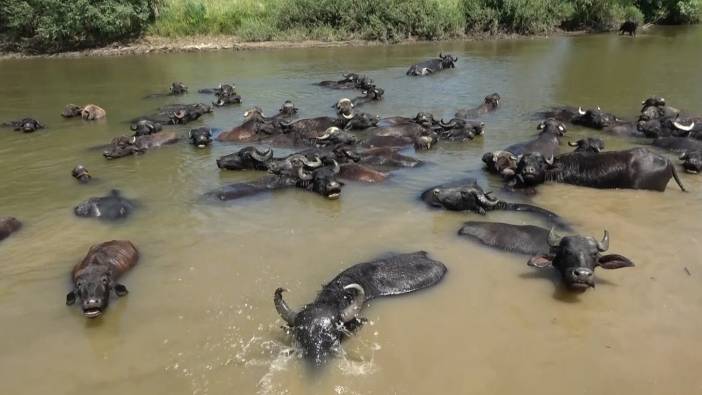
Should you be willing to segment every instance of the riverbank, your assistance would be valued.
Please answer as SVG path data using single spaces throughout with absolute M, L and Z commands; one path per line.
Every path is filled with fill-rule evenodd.
M 79 51 L 70 51 L 47 54 L 28 54 L 17 52 L 0 52 L 0 60 L 15 59 L 48 58 L 74 58 L 98 56 L 121 56 L 187 52 L 201 52 L 223 50 L 231 50 L 235 51 L 296 48 L 363 47 L 390 45 L 407 45 L 419 43 L 439 43 L 453 41 L 510 40 L 527 39 L 542 39 L 555 36 L 571 36 L 588 34 L 588 31 L 558 31 L 548 35 L 493 34 L 471 35 L 456 39 L 438 40 L 413 40 L 409 39 L 391 43 L 369 40 L 353 40 L 331 41 L 314 40 L 246 42 L 235 36 L 205 36 L 183 37 L 177 38 L 150 36 L 125 43 L 115 43 L 104 47 L 88 49 Z

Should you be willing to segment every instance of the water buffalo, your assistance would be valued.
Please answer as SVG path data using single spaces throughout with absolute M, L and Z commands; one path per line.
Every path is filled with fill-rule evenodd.
M 236 94 L 236 87 L 234 83 L 228 84 L 230 83 L 222 83 L 216 88 L 211 88 L 199 89 L 197 93 L 204 94 L 213 94 L 216 96 L 224 95 L 224 96 Z
M 666 117 L 668 118 L 650 119 L 651 120 L 640 119 L 637 124 L 637 129 L 645 136 L 651 138 L 675 136 L 676 137 L 687 137 L 702 138 L 702 122 L 695 122 L 695 119 L 682 120 L 676 117 Z
M 95 120 L 104 118 L 106 115 L 106 111 L 102 108 L 96 105 L 92 104 L 88 104 L 84 106 L 79 106 L 74 104 L 66 105 L 61 115 L 66 118 L 78 117 L 79 116 L 85 120 Z
M 222 107 L 230 105 L 239 104 L 241 104 L 242 100 L 241 96 L 237 95 L 229 95 L 227 96 L 218 96 L 216 101 L 212 102 L 213 105 L 217 107 Z
M 202 103 L 196 103 L 194 104 L 174 104 L 166 106 L 160 108 L 156 114 L 141 117 L 131 120 L 132 124 L 136 124 L 143 120 L 146 120 L 163 125 L 176 125 L 185 124 L 197 120 L 203 115 L 212 112 L 212 107 Z
M 127 156 L 145 153 L 149 150 L 154 148 L 158 148 L 162 146 L 176 143 L 179 139 L 175 132 L 159 132 L 154 134 L 142 136 L 121 136 L 113 139 L 108 149 L 103 152 L 103 156 L 108 159 L 115 159 Z
M 151 121 L 151 120 L 142 119 L 130 125 L 131 130 L 134 131 L 134 136 L 138 137 L 139 136 L 148 135 L 156 133 L 162 131 L 162 126 L 160 123 Z
M 250 146 L 249 147 L 245 147 L 234 153 L 223 156 L 216 160 L 217 168 L 229 170 L 262 170 L 267 171 L 269 168 L 269 162 L 273 157 L 273 152 L 270 148 L 264 151 L 259 151 L 256 147 Z
M 210 128 L 206 127 L 199 127 L 201 128 L 191 129 L 188 134 L 188 139 L 192 145 L 201 148 L 206 148 L 211 144 L 212 140 L 212 133 Z
M 364 130 L 376 126 L 379 122 L 380 119 L 378 114 L 374 116 L 370 114 L 357 112 L 352 114 L 352 117 L 348 119 L 344 128 L 346 130 Z
M 163 97 L 168 96 L 179 96 L 188 93 L 188 88 L 184 83 L 180 82 L 172 82 L 169 88 L 169 93 L 156 93 L 145 96 L 146 99 L 153 98 Z
M 467 222 L 459 231 L 459 235 L 470 238 L 490 247 L 522 254 L 533 255 L 528 262 L 530 266 L 539 268 L 554 267 L 560 274 L 563 282 L 569 290 L 582 291 L 595 286 L 594 277 L 594 271 L 598 266 L 607 269 L 616 269 L 635 266 L 633 262 L 627 258 L 617 254 L 607 255 L 600 255 L 609 249 L 609 234 L 605 230 L 603 239 L 598 241 L 591 237 L 577 235 L 561 237 L 551 230 L 529 225 L 513 225 L 501 223 Z
M 534 186 L 549 181 L 559 182 L 596 188 L 622 188 L 664 191 L 672 176 L 681 190 L 686 191 L 672 163 L 666 158 L 643 148 L 635 148 L 623 151 L 611 151 L 598 153 L 582 152 L 564 154 L 556 157 L 545 158 L 539 153 L 532 153 L 525 155 L 521 158 L 516 171 L 515 186 Z
M 20 229 L 22 225 L 20 221 L 13 217 L 0 217 L 0 242 L 6 238 Z
M 358 138 L 354 134 L 336 127 L 330 127 L 320 136 L 311 137 L 309 140 L 311 144 L 317 147 L 325 147 L 343 145 L 354 145 L 358 142 Z M 374 120 L 378 121 L 376 117 L 371 117 L 367 114 L 363 114 L 362 123 L 366 123 L 372 125 Z
M 441 141 L 450 141 L 455 142 L 472 140 L 476 137 L 484 134 L 484 128 L 485 124 L 483 122 L 468 120 L 460 118 L 454 118 L 447 122 L 440 120 L 437 127 L 432 128 L 438 135 L 438 139 Z
M 276 115 L 272 117 L 273 119 L 287 121 L 291 120 L 298 112 L 298 108 L 296 108 L 293 102 L 289 100 L 286 100 L 281 107 Z
M 489 95 L 484 98 L 484 102 L 479 106 L 475 108 L 459 110 L 459 111 L 455 113 L 455 117 L 463 119 L 474 118 L 489 112 L 495 111 L 499 107 L 499 103 L 501 99 L 500 95 L 498 93 L 494 93 Z
M 74 210 L 75 215 L 81 217 L 93 217 L 108 220 L 116 220 L 126 218 L 131 214 L 135 207 L 134 203 L 128 199 L 124 198 L 118 190 L 112 190 L 107 196 L 101 197 L 92 197 L 76 206 Z
M 89 183 L 92 178 L 91 174 L 88 171 L 83 165 L 77 165 L 72 171 L 71 173 L 73 178 L 75 178 L 79 183 L 84 184 Z
M 428 60 L 411 66 L 405 74 L 409 76 L 424 76 L 438 72 L 448 68 L 455 68 L 455 63 L 458 59 L 449 54 L 446 55 L 440 54 L 438 58 Z
M 702 171 L 702 150 L 697 150 L 693 151 L 687 151 L 682 154 L 679 159 L 683 161 L 682 165 L 684 170 L 691 174 L 699 174 L 700 171 Z
M 502 150 L 487 153 L 483 155 L 482 160 L 485 163 L 488 170 L 506 177 L 514 176 L 520 156 L 530 153 L 539 153 L 544 156 L 550 157 L 558 153 L 560 142 L 560 137 L 565 135 L 567 129 L 563 123 L 553 118 L 540 122 L 537 128 L 540 132 L 537 138 L 526 142 L 514 144 Z
M 373 84 L 373 80 L 365 76 L 354 73 L 343 74 L 343 79 L 336 81 L 323 81 L 319 83 L 320 86 L 333 89 L 359 89 L 366 90 Z
M 433 286 L 439 283 L 446 273 L 447 269 L 445 265 L 428 257 L 427 252 L 419 251 L 412 253 L 394 255 L 372 261 L 357 264 L 343 271 L 323 287 L 313 302 L 307 304 L 297 311 L 290 308 L 284 300 L 282 295 L 285 289 L 277 288 L 274 294 L 274 303 L 276 310 L 289 327 L 289 331 L 301 349 L 304 357 L 316 367 L 323 365 L 332 353 L 340 344 L 343 338 L 351 334 L 363 324 L 364 320 L 359 317 L 359 313 L 367 302 L 379 297 L 405 294 Z
M 383 100 L 384 90 L 375 86 L 376 85 L 372 85 L 367 88 L 369 89 L 363 91 L 361 96 L 352 99 L 352 103 L 353 103 L 355 107 L 358 107 L 371 102 Z
M 331 200 L 339 199 L 344 184 L 336 179 L 341 170 L 341 166 L 335 160 L 331 160 L 318 166 L 306 166 L 303 161 L 295 162 L 290 159 L 288 163 L 282 163 L 278 161 L 267 163 L 269 171 L 274 174 L 252 182 L 231 184 L 207 193 L 205 198 L 212 198 L 222 201 L 237 199 L 269 191 L 292 187 L 300 188 L 307 191 L 314 192 Z M 277 166 L 271 166 L 274 162 Z
M 633 21 L 625 21 L 620 25 L 619 32 L 620 35 L 628 34 L 633 37 L 635 37 L 638 26 L 638 23 Z
M 24 133 L 31 133 L 37 130 L 45 128 L 45 126 L 35 119 L 31 118 L 23 118 L 18 120 L 2 123 L 2 127 L 11 127 L 15 131 L 20 131 Z
M 573 152 L 601 152 L 605 147 L 604 141 L 598 138 L 593 138 L 587 137 L 589 138 L 581 139 L 574 143 L 569 141 L 568 145 L 572 147 L 577 147 Z
M 128 291 L 125 286 L 116 282 L 119 278 L 137 264 L 139 257 L 139 252 L 130 241 L 113 240 L 91 246 L 85 258 L 73 268 L 71 275 L 73 289 L 66 295 L 66 305 L 72 305 L 80 298 L 83 315 L 88 318 L 96 318 L 101 316 L 109 305 L 111 290 L 119 297 L 127 295 Z
M 284 131 L 284 133 L 291 133 L 301 137 L 302 138 L 312 138 L 317 137 L 325 132 L 332 127 L 337 127 L 343 129 L 347 123 L 353 116 L 343 115 L 339 117 L 322 117 L 303 119 L 291 122 L 280 122 L 280 125 Z
M 697 139 L 678 137 L 661 137 L 653 140 L 652 145 L 656 147 L 664 149 L 677 153 L 681 153 L 689 151 L 702 151 L 702 141 Z
M 471 211 L 483 215 L 487 214 L 488 211 L 501 210 L 527 212 L 536 214 L 550 221 L 562 223 L 558 215 L 550 211 L 528 204 L 506 202 L 492 196 L 491 192 L 485 192 L 475 179 L 471 178 L 434 186 L 424 191 L 420 197 L 429 207 L 442 208 L 452 211 Z

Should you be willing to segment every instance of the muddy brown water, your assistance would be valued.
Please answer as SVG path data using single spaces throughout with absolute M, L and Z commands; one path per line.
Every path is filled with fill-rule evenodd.
M 536 132 L 532 112 L 554 104 L 596 105 L 630 119 L 638 112 L 642 98 L 656 93 L 686 111 L 702 114 L 702 80 L 699 73 L 702 27 L 654 29 L 632 40 L 614 34 L 511 41 L 458 42 L 384 47 L 247 51 L 102 58 L 9 60 L 0 62 L 0 120 L 33 115 L 49 127 L 31 135 L 0 131 L 0 214 L 20 217 L 25 228 L 0 244 L 0 394 L 541 394 L 702 394 L 702 283 L 701 242 L 702 177 L 682 176 L 691 193 L 682 193 L 671 183 L 666 193 L 624 190 L 598 190 L 561 185 L 545 185 L 533 201 L 568 218 L 578 231 L 600 237 L 604 228 L 611 232 L 611 251 L 628 256 L 637 264 L 636 268 L 597 273 L 598 287 L 579 296 L 563 292 L 552 272 L 537 272 L 526 266 L 527 258 L 488 250 L 456 237 L 463 221 L 484 219 L 476 215 L 428 210 L 416 197 L 430 185 L 472 175 L 501 195 L 500 181 L 481 171 L 481 153 L 530 138 Z M 347 184 L 339 201 L 327 201 L 314 194 L 291 190 L 223 205 L 201 204 L 199 195 L 226 183 L 252 179 L 260 174 L 217 171 L 214 160 L 238 147 L 215 143 L 211 149 L 198 150 L 184 143 L 139 156 L 108 162 L 90 148 L 128 131 L 127 120 L 167 103 L 209 101 L 194 90 L 234 80 L 246 104 L 221 110 L 197 123 L 225 129 L 239 123 L 247 106 L 259 105 L 272 114 L 286 98 L 294 101 L 304 117 L 329 114 L 334 100 L 348 94 L 315 87 L 312 82 L 336 78 L 344 70 L 370 74 L 386 92 L 386 101 L 363 109 L 385 115 L 414 115 L 420 109 L 449 117 L 458 108 L 475 106 L 489 93 L 500 92 L 504 107 L 485 118 L 487 134 L 468 144 L 442 144 L 428 153 L 407 152 L 427 162 L 423 168 L 397 171 L 384 185 Z M 425 249 L 448 266 L 449 272 L 440 286 L 410 296 L 376 300 L 363 313 L 372 322 L 343 345 L 343 351 L 320 372 L 312 374 L 292 351 L 271 301 L 275 287 L 288 287 L 287 301 L 296 307 L 310 301 L 323 283 L 348 266 L 388 252 L 408 252 Z M 132 293 L 112 304 L 103 318 L 90 322 L 64 303 L 71 266 L 83 257 L 91 244 L 112 239 L 131 239 L 143 253 L 139 265 L 122 280 Z M 114 224 L 73 217 L 72 207 L 83 199 L 106 193 L 116 187 L 141 206 L 129 220 Z M 459 56 L 458 68 L 429 78 L 411 79 L 403 76 L 408 65 L 442 51 Z M 97 103 L 109 112 L 105 121 L 63 120 L 58 114 L 66 103 Z M 178 79 L 187 83 L 193 92 L 179 99 L 140 99 Z M 572 127 L 570 137 L 602 136 L 610 149 L 632 146 L 636 141 Z M 84 163 L 97 179 L 87 186 L 78 185 L 69 175 L 77 163 Z M 511 213 L 490 213 L 487 220 L 540 224 L 532 217 Z

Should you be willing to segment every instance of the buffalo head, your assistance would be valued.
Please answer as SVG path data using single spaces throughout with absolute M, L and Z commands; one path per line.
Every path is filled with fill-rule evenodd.
M 702 151 L 687 151 L 680 156 L 680 160 L 683 161 L 682 165 L 685 171 L 692 174 L 698 174 L 702 169 Z
M 561 122 L 553 118 L 550 118 L 543 121 L 537 126 L 537 130 L 539 130 L 541 134 L 549 133 L 558 136 L 564 136 L 567 131 L 566 126 Z
M 61 116 L 65 118 L 70 118 L 77 117 L 81 116 L 81 113 L 83 109 L 83 107 L 78 105 L 73 104 L 69 104 L 64 107 L 64 109 L 62 112 Z
M 269 162 L 273 157 L 273 152 L 270 148 L 264 151 L 259 151 L 256 147 L 250 146 L 241 149 L 237 152 L 223 156 L 216 160 L 217 168 L 231 170 L 269 170 Z
M 443 130 L 439 132 L 440 139 L 451 141 L 460 141 L 471 140 L 477 136 L 484 134 L 484 123 L 479 121 L 475 121 L 458 118 L 454 118 L 447 122 L 440 120 L 439 125 Z
M 331 164 L 326 164 L 313 170 L 308 170 L 303 167 L 297 167 L 297 178 L 298 176 L 297 186 L 304 189 L 317 193 L 331 200 L 339 199 L 343 185 L 337 178 L 341 168 L 336 160 L 331 160 Z
M 298 110 L 295 106 L 292 101 L 288 100 L 286 100 L 283 104 L 283 105 L 279 110 L 279 114 L 287 116 L 291 116 L 297 114 Z
M 353 112 L 354 104 L 350 99 L 346 98 L 341 98 L 335 106 L 338 115 L 348 120 L 349 119 L 353 118 Z
M 499 204 L 499 200 L 493 197 L 490 192 L 485 192 L 477 185 L 468 185 L 455 187 L 447 186 L 438 186 L 426 191 L 422 194 L 422 198 L 425 202 L 434 207 L 441 207 L 448 210 L 457 211 L 469 210 L 482 215 L 486 214 L 487 211 L 492 210 Z
M 504 177 L 509 177 L 514 176 L 518 165 L 519 157 L 507 151 L 497 151 L 493 152 L 489 152 L 483 155 L 482 160 L 490 170 L 502 175 Z
M 458 58 L 451 56 L 453 55 L 448 54 L 444 55 L 440 52 L 439 57 L 441 60 L 443 69 L 450 68 L 455 68 L 455 62 L 457 62 Z
M 73 305 L 78 298 L 81 302 L 81 306 L 84 316 L 91 318 L 96 318 L 102 315 L 109 304 L 111 291 L 114 291 L 118 297 L 125 296 L 128 292 L 126 287 L 113 281 L 109 266 L 110 264 L 107 257 L 98 256 L 94 258 L 100 263 L 94 266 L 88 271 L 83 271 L 78 277 L 74 279 L 74 289 L 66 295 L 66 305 Z
M 581 139 L 574 143 L 572 142 L 568 142 L 568 146 L 575 147 L 577 148 L 572 152 L 590 152 L 599 153 L 605 148 L 604 141 L 598 138 L 591 138 L 587 137 L 589 138 Z
M 366 113 L 355 113 L 353 117 L 349 119 L 344 128 L 344 129 L 349 130 L 364 130 L 377 125 L 380 119 L 379 115 L 374 116 L 370 114 Z
M 130 127 L 133 132 L 134 130 L 134 136 L 140 136 L 153 134 L 158 132 L 162 130 L 161 124 L 159 123 L 144 119 L 134 122 Z
M 607 269 L 616 269 L 635 266 L 628 258 L 618 255 L 601 255 L 601 253 L 607 251 L 609 247 L 609 235 L 605 229 L 603 240 L 598 241 L 588 236 L 573 236 L 559 237 L 552 229 L 548 236 L 548 242 L 550 249 L 550 254 L 534 256 L 528 262 L 529 266 L 540 268 L 552 266 L 557 269 L 561 275 L 563 281 L 568 288 L 572 290 L 584 291 L 589 287 L 595 287 L 594 272 L 597 266 Z
M 103 152 L 103 156 L 108 159 L 115 159 L 135 154 L 144 152 L 139 140 L 146 137 L 138 137 L 134 136 L 130 137 L 125 136 L 121 136 L 113 139 L 108 149 Z
M 72 171 L 72 176 L 81 183 L 88 183 L 91 179 L 92 178 L 90 174 L 86 168 L 82 165 L 77 165 Z
M 546 180 L 546 172 L 554 165 L 554 158 L 545 158 L 541 153 L 533 152 L 522 156 L 518 163 L 515 176 L 519 186 L 532 186 L 544 183 Z
M 498 108 L 501 98 L 499 94 L 498 93 L 494 93 L 489 95 L 484 98 L 484 103 L 490 110 L 494 110 Z
M 358 140 L 356 136 L 346 131 L 341 130 L 337 127 L 330 127 L 320 136 L 313 139 L 315 144 L 319 147 L 324 147 L 334 145 L 352 145 L 357 144 Z
M 613 124 L 616 120 L 614 116 L 608 113 L 604 112 L 598 107 L 594 109 L 590 109 L 586 111 L 581 108 L 578 109 L 578 115 L 573 118 L 572 123 L 596 129 L 602 129 Z
M 212 134 L 210 128 L 204 127 L 199 127 L 201 128 L 191 129 L 188 134 L 188 138 L 191 144 L 199 148 L 206 148 L 212 141 Z
M 180 95 L 184 94 L 188 92 L 188 89 L 186 85 L 181 82 L 173 82 L 171 85 L 169 90 L 171 95 Z
M 284 300 L 282 294 L 285 290 L 281 287 L 274 292 L 274 302 L 276 310 L 289 327 L 297 343 L 302 350 L 303 356 L 315 366 L 320 366 L 325 363 L 330 355 L 339 345 L 343 337 L 350 332 L 345 327 L 355 320 L 365 301 L 365 293 L 363 287 L 357 284 L 351 284 L 328 291 L 331 295 L 323 301 L 317 301 L 307 305 L 298 311 L 292 310 Z

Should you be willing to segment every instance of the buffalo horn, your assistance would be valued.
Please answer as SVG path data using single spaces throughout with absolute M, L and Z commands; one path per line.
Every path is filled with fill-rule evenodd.
M 683 125 L 676 121 L 672 123 L 676 128 L 680 130 L 689 132 L 690 131 L 695 127 L 695 123 L 693 122 L 689 125 L 687 126 Z
M 574 143 L 571 141 L 569 141 L 568 144 L 569 146 L 574 147 L 578 147 L 579 145 L 578 143 Z
M 604 230 L 604 235 L 602 240 L 597 242 L 597 247 L 600 252 L 604 252 L 608 250 L 609 246 L 609 235 L 607 230 Z
M 444 122 L 443 118 L 442 118 L 439 123 L 440 125 L 441 126 L 445 128 L 451 128 L 455 127 L 456 123 L 455 119 L 453 119 L 447 123 L 445 122 Z
M 679 158 L 680 160 L 684 160 L 688 158 L 688 154 L 689 153 L 685 152 L 681 154 Z
M 251 157 L 257 161 L 261 162 L 265 162 L 271 159 L 273 155 L 273 151 L 269 148 L 263 151 L 259 151 L 258 149 L 254 149 L 251 154 Z
M 305 171 L 303 167 L 299 167 L 301 168 L 298 168 L 298 176 L 301 180 L 305 181 L 309 181 L 313 179 L 313 175 Z
M 277 311 L 281 317 L 288 325 L 293 326 L 298 312 L 291 310 L 283 298 L 282 293 L 288 290 L 281 288 L 277 288 L 274 294 L 274 303 Z
M 552 155 L 549 159 L 544 158 L 546 164 L 549 164 L 547 165 L 552 166 L 554 163 L 554 156 Z
M 356 317 L 360 311 L 362 307 L 365 300 L 365 293 L 363 287 L 356 283 L 347 285 L 343 288 L 344 290 L 355 289 L 357 293 L 350 305 L 345 308 L 340 314 L 341 321 L 345 323 L 350 321 Z
M 583 109 L 582 111 L 582 107 L 579 107 L 578 112 L 581 115 L 585 115 L 586 113 Z
M 561 237 L 556 234 L 553 227 L 552 227 L 549 232 L 548 237 L 548 245 L 551 247 L 556 247 L 560 245 Z

